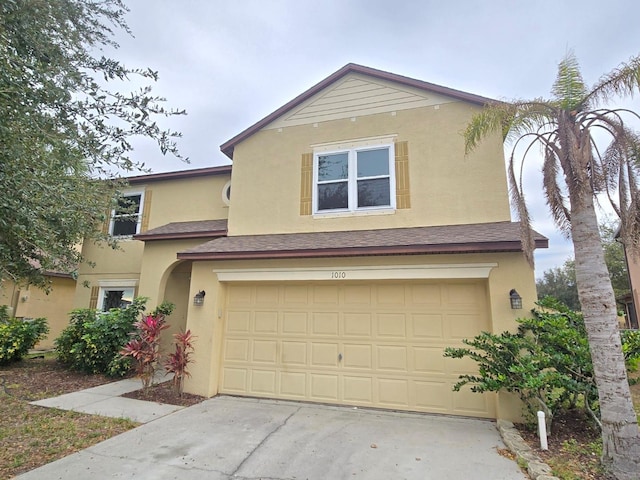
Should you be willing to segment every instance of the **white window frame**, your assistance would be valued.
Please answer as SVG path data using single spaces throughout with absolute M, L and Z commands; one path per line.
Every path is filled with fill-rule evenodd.
M 135 286 L 128 285 L 124 285 L 120 286 L 100 286 L 96 307 L 99 312 L 106 312 L 103 309 L 103 305 L 106 293 L 110 291 L 123 291 L 123 297 L 129 294 L 132 300 L 135 298 Z
M 127 191 L 122 193 L 120 198 L 124 198 L 132 196 L 140 195 L 140 202 L 137 221 L 136 226 L 135 234 L 140 233 L 141 224 L 144 206 L 145 196 L 144 190 L 137 191 Z M 116 207 L 111 212 L 111 216 L 109 228 L 109 235 L 122 239 L 129 238 L 133 235 L 113 235 L 116 217 Z M 128 214 L 124 215 L 121 215 L 122 217 L 127 216 L 132 216 L 135 214 Z
M 331 148 L 323 147 L 314 149 L 313 168 L 313 188 L 312 199 L 313 215 L 318 216 L 347 214 L 362 214 L 382 212 L 393 212 L 396 208 L 395 156 L 395 147 L 393 142 L 386 141 L 380 143 L 368 141 L 360 145 L 356 145 L 361 142 L 355 142 L 342 148 L 338 146 Z M 389 176 L 390 205 L 377 206 L 357 207 L 358 192 L 357 187 L 359 178 L 357 176 L 357 153 L 361 151 L 377 150 L 387 148 L 389 152 Z M 340 154 L 348 153 L 348 208 L 318 210 L 318 177 L 319 157 L 329 155 Z M 385 178 L 387 175 L 376 177 L 362 177 L 366 179 Z

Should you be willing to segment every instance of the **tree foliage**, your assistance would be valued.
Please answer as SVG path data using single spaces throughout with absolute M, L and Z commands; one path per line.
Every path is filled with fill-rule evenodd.
M 523 189 L 523 163 L 535 146 L 540 147 L 542 155 L 543 192 L 555 223 L 572 241 L 574 245 L 576 281 L 592 357 L 602 417 L 603 463 L 619 480 L 636 479 L 640 466 L 640 434 L 627 379 L 617 320 L 617 308 L 599 233 L 595 204 L 601 198 L 607 198 L 620 221 L 620 239 L 631 254 L 640 252 L 640 135 L 630 127 L 640 116 L 631 110 L 608 106 L 613 98 L 634 96 L 640 89 L 640 57 L 635 57 L 603 77 L 590 88 L 584 83 L 576 57 L 571 52 L 561 60 L 549 99 L 537 98 L 530 101 L 494 102 L 473 117 L 464 134 L 467 152 L 473 149 L 490 133 L 498 130 L 513 147 L 508 164 L 508 176 L 512 200 L 522 226 L 523 251 L 533 266 L 534 243 L 529 213 Z M 594 140 L 595 131 L 610 143 Z
M 184 113 L 163 107 L 164 99 L 153 95 L 149 84 L 157 79 L 157 73 L 149 69 L 132 69 L 102 54 L 102 49 L 118 47 L 113 38 L 114 30 L 129 31 L 124 19 L 127 9 L 121 0 L 5 0 L 0 3 L 0 189 L 3 193 L 0 199 L 0 277 L 46 287 L 44 272 L 52 270 L 72 271 L 81 259 L 76 246 L 85 237 L 100 240 L 107 239 L 97 230 L 120 184 L 95 180 L 122 172 L 144 168 L 144 163 L 132 157 L 132 138 L 145 137 L 157 142 L 162 153 L 171 153 L 179 157 L 174 140 L 180 134 L 158 127 L 157 118 Z M 128 82 L 134 79 L 147 85 L 137 90 L 127 91 Z

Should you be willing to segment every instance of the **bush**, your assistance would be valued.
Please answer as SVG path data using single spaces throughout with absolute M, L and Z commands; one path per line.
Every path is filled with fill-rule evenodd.
M 131 359 L 120 357 L 119 352 L 130 338 L 130 333 L 135 329 L 133 325 L 144 310 L 147 299 L 143 297 L 136 297 L 131 305 L 123 309 L 112 309 L 108 312 L 98 312 L 93 309 L 78 309 L 71 312 L 70 324 L 55 341 L 55 347 L 59 360 L 74 369 L 88 373 L 100 373 L 112 376 L 124 376 L 131 368 Z
M 46 319 L 40 318 L 29 320 L 23 320 L 9 317 L 6 305 L 0 308 L 0 365 L 5 365 L 19 360 L 28 353 L 29 350 L 34 347 L 36 343 L 45 337 L 49 330 Z
M 516 334 L 506 332 L 499 335 L 485 332 L 471 340 L 462 340 L 469 348 L 445 348 L 445 356 L 453 358 L 469 357 L 478 363 L 479 371 L 478 375 L 462 375 L 453 390 L 459 390 L 463 385 L 470 384 L 473 392 L 483 392 L 504 390 L 518 395 L 531 415 L 535 418 L 535 412 L 541 409 L 545 412 L 549 426 L 555 413 L 562 409 L 579 408 L 586 410 L 598 424 L 598 398 L 584 322 L 581 314 L 572 311 L 556 300 L 548 297 L 539 302 L 540 309 L 534 309 L 532 318 L 517 319 L 520 325 Z
M 622 330 L 621 334 L 622 347 L 628 371 L 636 371 L 640 362 L 640 330 Z

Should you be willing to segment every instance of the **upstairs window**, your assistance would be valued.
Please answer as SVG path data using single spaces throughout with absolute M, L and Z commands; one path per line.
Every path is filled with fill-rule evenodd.
M 130 236 L 139 233 L 142 213 L 142 204 L 144 194 L 140 192 L 123 195 L 118 201 L 118 205 L 112 212 L 112 218 L 110 232 L 112 236 Z
M 393 144 L 373 147 L 361 148 L 342 151 L 317 153 L 314 157 L 314 213 L 349 212 L 395 208 L 394 161 Z

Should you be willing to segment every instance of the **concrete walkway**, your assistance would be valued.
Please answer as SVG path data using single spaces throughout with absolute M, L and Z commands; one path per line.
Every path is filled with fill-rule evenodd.
M 118 381 L 83 390 L 33 402 L 31 404 L 44 407 L 48 407 L 116 418 L 126 418 L 139 423 L 146 423 L 183 409 L 184 407 L 121 397 L 120 395 L 141 389 L 141 381 L 136 378 Z M 156 383 L 167 380 L 159 378 Z
M 220 396 L 181 410 L 126 432 L 74 454 L 17 477 L 21 480 L 134 478 L 140 480 L 199 480 L 205 478 L 209 480 L 323 480 L 327 479 L 406 480 L 523 480 L 527 478 L 514 462 L 500 455 L 496 449 L 504 447 L 494 422 L 481 420 L 408 413 L 359 409 L 291 402 Z M 130 418 L 135 416 L 121 405 L 124 415 Z M 86 406 L 96 405 L 98 400 Z

